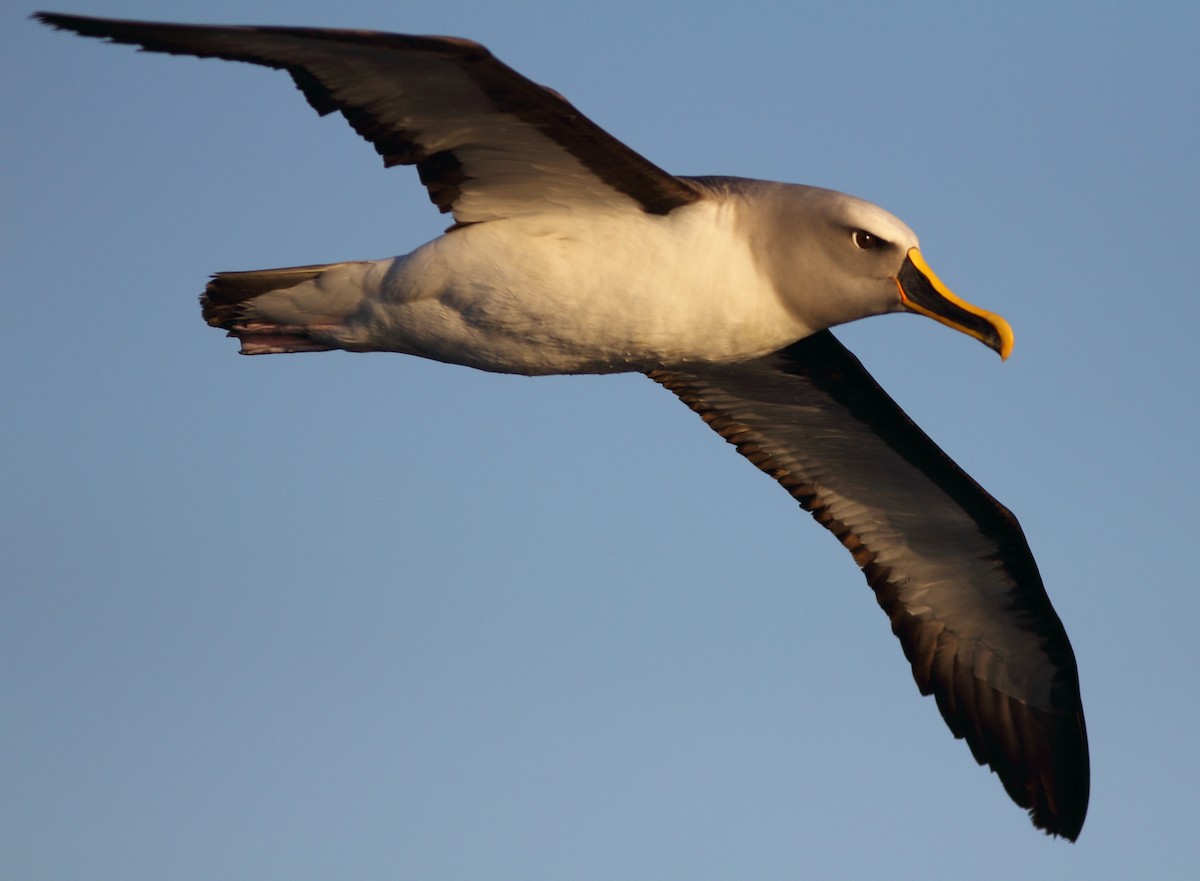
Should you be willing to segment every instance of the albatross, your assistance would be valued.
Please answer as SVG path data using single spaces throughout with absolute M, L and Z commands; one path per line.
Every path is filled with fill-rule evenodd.
M 201 297 L 204 320 L 238 339 L 247 355 L 343 350 L 397 352 L 490 371 L 530 375 L 641 372 L 673 393 L 752 463 L 772 477 L 850 551 L 891 622 L 922 694 L 933 694 L 949 730 L 998 775 L 1007 793 L 1045 832 L 1075 841 L 1084 823 L 1089 793 L 1088 747 L 1074 654 L 1016 518 L 941 451 L 890 398 L 828 328 L 873 315 L 914 311 L 974 337 L 1007 359 L 1014 339 L 1006 321 L 955 296 L 924 261 L 915 233 L 894 215 L 866 201 L 826 189 L 729 177 L 684 177 L 665 172 L 594 124 L 557 93 L 525 78 L 477 43 L 459 38 L 287 27 L 193 26 L 37 13 L 47 25 L 156 52 L 235 60 L 285 70 L 318 114 L 340 113 L 390 166 L 414 164 L 431 201 L 454 222 L 442 235 L 401 257 L 215 274 Z

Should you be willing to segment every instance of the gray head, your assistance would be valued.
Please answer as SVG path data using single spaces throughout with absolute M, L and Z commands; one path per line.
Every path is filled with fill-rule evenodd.
M 903 311 L 917 312 L 977 338 L 1006 358 L 1012 347 L 1012 331 L 1004 319 L 969 304 L 957 297 L 938 279 L 921 256 L 917 236 L 905 223 L 877 205 L 840 192 L 813 187 L 729 178 L 703 178 L 698 181 L 723 197 L 740 201 L 742 222 L 756 255 L 784 301 L 815 331 L 872 315 Z

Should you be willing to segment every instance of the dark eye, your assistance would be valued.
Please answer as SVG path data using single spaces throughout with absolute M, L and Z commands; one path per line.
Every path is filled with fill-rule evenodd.
M 855 245 L 861 249 L 866 250 L 872 249 L 877 247 L 883 243 L 881 239 L 874 235 L 864 230 L 854 230 L 852 233 L 852 239 Z

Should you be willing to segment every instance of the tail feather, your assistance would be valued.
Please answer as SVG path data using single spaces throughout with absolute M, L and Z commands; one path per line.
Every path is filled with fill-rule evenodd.
M 348 312 L 345 297 L 331 296 L 321 289 L 320 278 L 331 269 L 348 266 L 345 262 L 261 270 L 216 273 L 200 298 L 203 319 L 211 326 L 221 328 L 240 341 L 242 354 L 267 354 L 334 350 L 340 347 L 319 337 L 320 331 L 338 325 Z

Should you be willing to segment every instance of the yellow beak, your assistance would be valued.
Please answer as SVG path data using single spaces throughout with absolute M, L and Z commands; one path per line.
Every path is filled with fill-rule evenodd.
M 1011 327 L 1002 317 L 974 306 L 956 296 L 933 272 L 924 260 L 918 249 L 912 248 L 908 252 L 903 265 L 894 279 L 903 308 L 926 316 L 975 338 L 997 351 L 1004 361 L 1011 353 L 1014 339 Z

